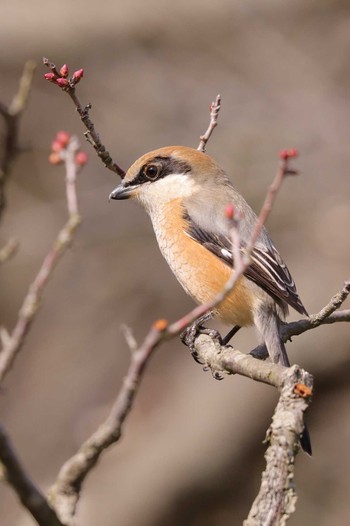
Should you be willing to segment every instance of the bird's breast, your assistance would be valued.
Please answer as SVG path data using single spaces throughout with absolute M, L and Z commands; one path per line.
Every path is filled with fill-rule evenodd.
M 186 220 L 184 218 L 184 210 L 179 199 L 163 204 L 150 214 L 153 226 L 161 252 L 178 280 L 187 293 L 198 303 L 204 303 L 211 300 L 218 292 L 222 290 L 232 271 L 226 264 L 199 243 L 188 236 Z M 254 298 L 250 284 L 246 278 L 242 277 L 237 283 L 235 288 L 217 308 L 217 314 L 225 323 L 243 326 L 253 324 L 252 314 Z

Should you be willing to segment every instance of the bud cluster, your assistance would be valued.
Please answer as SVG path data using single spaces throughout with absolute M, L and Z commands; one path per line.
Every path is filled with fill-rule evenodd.
M 292 149 L 285 149 L 281 151 L 279 155 L 281 160 L 288 160 L 288 159 L 297 157 L 299 153 L 298 154 L 298 150 L 294 148 L 290 148 Z
M 51 152 L 49 156 L 49 162 L 56 165 L 60 164 L 64 161 L 66 152 L 68 148 L 72 142 L 72 136 L 67 132 L 63 131 L 59 131 L 51 145 Z M 81 167 L 85 165 L 88 159 L 86 152 L 77 150 L 75 154 L 74 161 L 77 166 Z
M 69 71 L 68 67 L 65 63 L 59 70 L 59 71 L 54 68 L 54 71 L 44 74 L 45 79 L 56 84 L 63 89 L 72 88 L 80 81 L 84 74 L 84 70 L 82 69 L 76 70 L 70 78 L 69 75 Z

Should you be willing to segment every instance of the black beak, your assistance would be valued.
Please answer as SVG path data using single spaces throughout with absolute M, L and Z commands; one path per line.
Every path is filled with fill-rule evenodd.
M 122 183 L 112 191 L 109 196 L 109 199 L 122 200 L 130 198 L 137 187 L 136 185 L 132 186 L 134 185 L 127 186 Z

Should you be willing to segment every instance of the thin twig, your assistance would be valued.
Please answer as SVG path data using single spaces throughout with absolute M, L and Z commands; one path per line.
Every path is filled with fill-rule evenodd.
M 25 64 L 19 84 L 19 88 L 8 108 L 4 103 L 0 103 L 0 114 L 4 117 L 6 128 L 4 140 L 4 151 L 0 165 L 0 218 L 5 207 L 5 186 L 10 174 L 11 166 L 18 149 L 18 130 L 19 120 L 27 104 L 29 96 L 36 65 L 35 61 L 29 61 Z
M 40 490 L 33 482 L 25 471 L 18 458 L 10 441 L 3 428 L 0 425 L 0 460 L 3 466 L 3 473 L 4 477 L 13 488 L 23 505 L 31 514 L 40 526 L 64 526 L 57 516 Z
M 80 217 L 78 212 L 76 190 L 76 175 L 79 168 L 75 163 L 75 156 L 77 149 L 77 140 L 73 138 L 66 151 L 64 160 L 66 168 L 66 192 L 67 196 L 68 220 L 64 226 L 60 231 L 50 250 L 44 259 L 39 271 L 31 285 L 21 307 L 16 325 L 11 333 L 6 345 L 4 345 L 0 353 L 0 384 L 12 366 L 25 340 L 25 337 L 33 321 L 40 304 L 41 298 L 46 285 L 52 273 L 58 262 L 72 242 L 76 230 L 80 223 Z
M 76 92 L 75 83 L 72 78 L 68 81 L 66 86 L 60 86 L 60 88 L 68 94 L 73 102 L 80 117 L 80 118 L 87 130 L 84 134 L 86 138 L 94 148 L 96 153 L 103 163 L 105 167 L 117 174 L 122 178 L 125 176 L 125 172 L 111 157 L 108 151 L 101 141 L 100 136 L 96 130 L 95 126 L 90 117 L 89 112 L 92 106 L 90 103 L 84 106 L 81 102 Z M 56 78 L 60 78 L 60 74 L 55 65 L 46 58 L 43 58 L 43 64 L 50 69 L 50 70 Z
M 146 366 L 153 352 L 160 342 L 162 333 L 162 326 L 156 322 L 139 349 L 132 353 L 129 368 L 120 391 L 107 419 L 81 446 L 75 455 L 68 460 L 61 468 L 56 482 L 49 492 L 50 498 L 59 516 L 63 522 L 69 522 L 76 512 L 76 506 L 79 499 L 81 487 L 87 475 L 97 462 L 102 452 L 108 447 L 120 439 L 122 430 L 122 426 L 131 409 L 139 387 Z
M 197 150 L 205 153 L 207 143 L 217 125 L 218 117 L 221 106 L 221 96 L 217 94 L 216 100 L 211 103 L 210 108 L 210 120 L 209 125 L 205 133 L 200 136 L 200 142 Z
M 4 264 L 6 262 L 12 258 L 16 253 L 19 245 L 17 240 L 14 238 L 10 238 L 6 243 L 0 250 L 0 265 Z

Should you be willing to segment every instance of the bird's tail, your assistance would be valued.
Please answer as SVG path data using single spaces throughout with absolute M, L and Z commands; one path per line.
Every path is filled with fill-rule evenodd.
M 286 367 L 290 367 L 290 363 L 284 343 L 281 339 L 280 334 L 280 320 L 275 310 L 271 309 L 261 309 L 256 312 L 254 320 L 257 328 L 263 337 L 271 360 L 275 363 L 278 363 Z M 312 454 L 312 449 L 310 436 L 306 424 L 300 438 L 300 443 L 303 450 L 311 456 Z

